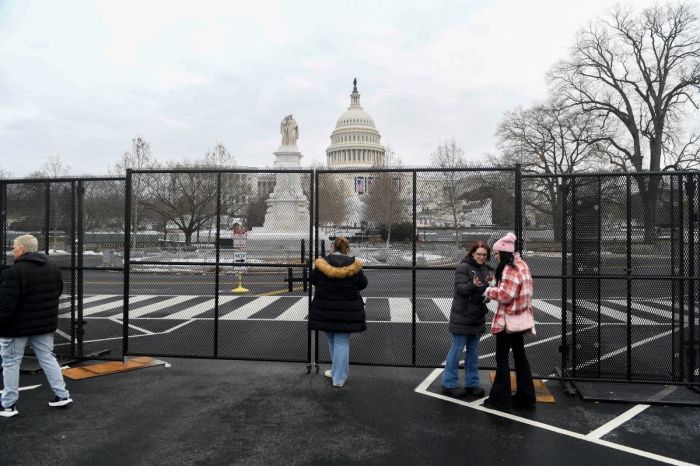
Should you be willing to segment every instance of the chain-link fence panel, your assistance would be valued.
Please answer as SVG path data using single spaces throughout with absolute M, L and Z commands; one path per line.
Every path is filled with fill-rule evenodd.
M 127 254 L 127 278 L 130 290 L 128 320 L 130 326 L 144 323 L 169 327 L 143 336 L 129 337 L 128 354 L 294 361 L 307 361 L 308 274 L 312 249 L 311 197 L 314 193 L 312 176 L 305 170 L 182 170 L 136 171 L 128 173 L 129 247 Z M 178 346 L 178 338 L 187 342 Z
M 689 315 L 696 309 L 697 269 L 694 241 L 697 195 L 694 189 L 695 174 L 580 174 L 559 177 L 557 183 L 562 201 L 562 279 L 562 300 L 571 319 L 565 323 L 563 354 L 565 377 L 584 380 L 657 381 L 695 381 L 691 376 L 695 361 L 682 361 L 684 351 L 690 358 L 698 352 L 691 336 Z M 687 325 L 680 323 L 685 317 Z

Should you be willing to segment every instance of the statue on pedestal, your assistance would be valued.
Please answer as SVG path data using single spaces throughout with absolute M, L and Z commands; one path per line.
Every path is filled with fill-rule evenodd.
M 297 123 L 291 114 L 286 116 L 285 116 L 281 123 L 280 127 L 280 131 L 282 136 L 282 145 L 296 145 L 296 142 L 299 136 L 299 131 Z

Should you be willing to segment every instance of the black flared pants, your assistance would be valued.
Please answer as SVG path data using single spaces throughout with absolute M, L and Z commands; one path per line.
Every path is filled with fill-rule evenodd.
M 497 366 L 496 375 L 489 396 L 490 400 L 496 404 L 509 408 L 513 402 L 524 404 L 535 403 L 536 398 L 530 366 L 525 353 L 524 344 L 524 332 L 514 333 L 508 333 L 504 330 L 496 334 L 496 362 Z M 513 352 L 517 386 L 515 395 L 511 398 L 511 387 L 509 361 L 509 353 L 512 347 Z

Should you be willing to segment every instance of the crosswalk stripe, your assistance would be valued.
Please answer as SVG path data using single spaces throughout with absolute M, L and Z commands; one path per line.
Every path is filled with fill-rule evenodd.
M 83 298 L 83 303 L 86 304 L 96 301 L 100 301 L 100 300 L 112 298 L 118 295 L 95 295 L 93 296 Z M 70 308 L 71 304 L 70 299 L 64 302 L 59 305 L 59 309 Z M 77 304 L 77 298 L 76 300 L 76 306 Z
M 276 296 L 260 296 L 254 300 L 220 317 L 220 320 L 242 320 L 247 318 L 269 305 L 280 299 Z
M 449 320 L 453 298 L 432 298 L 432 300 L 445 317 L 448 322 Z
M 412 322 L 412 304 L 410 298 L 388 298 L 390 315 L 390 320 L 393 322 Z
M 209 300 L 195 305 L 162 318 L 168 319 L 181 320 L 187 320 L 214 309 L 215 303 L 215 299 L 213 298 Z M 219 306 L 227 303 L 237 298 L 237 296 L 219 296 Z
M 276 302 L 279 309 L 285 310 L 273 318 L 274 312 L 270 315 L 270 320 L 293 321 L 304 321 L 308 313 L 308 297 L 251 296 L 246 299 L 243 304 L 237 303 L 240 307 L 231 311 L 222 311 L 221 320 L 240 320 L 247 319 L 268 306 Z M 130 305 L 151 299 L 156 302 L 130 311 L 130 318 L 149 318 L 148 314 L 161 310 L 161 315 L 152 318 L 176 320 L 196 319 L 214 308 L 214 298 L 189 306 L 184 309 L 173 309 L 172 314 L 165 315 L 169 308 L 193 299 L 197 295 L 136 295 L 130 297 Z M 385 312 L 388 304 L 388 321 L 398 323 L 410 323 L 412 319 L 412 304 L 410 298 L 396 297 L 387 298 L 372 297 L 363 299 L 371 302 L 376 307 L 375 301 L 388 303 L 380 306 Z M 90 304 L 109 299 L 121 298 L 121 295 L 94 295 L 85 297 L 83 315 L 87 317 L 100 313 L 107 314 L 111 311 L 116 312 L 109 318 L 120 318 L 123 304 L 121 299 L 100 304 Z M 673 312 L 668 309 L 670 301 L 645 299 L 643 303 L 632 301 L 631 309 L 655 316 L 661 320 L 673 318 Z M 627 323 L 627 312 L 609 307 L 604 304 L 626 307 L 627 301 L 623 299 L 610 299 L 601 301 L 600 313 L 618 322 Z M 541 312 L 561 321 L 563 310 L 560 306 L 543 299 L 533 299 L 532 303 L 537 320 L 537 312 Z M 453 298 L 418 298 L 432 301 L 448 322 Z M 576 304 L 579 308 L 594 312 L 598 312 L 598 303 L 577 299 Z M 633 325 L 657 325 L 659 322 L 633 314 Z M 223 305 L 242 297 L 221 295 L 218 304 Z M 577 315 L 577 321 L 588 324 L 595 324 L 590 315 L 584 317 L 583 312 Z M 69 308 L 70 302 L 61 303 L 63 313 L 59 316 L 63 318 L 70 316 Z M 497 304 L 494 300 L 486 305 L 491 313 L 495 312 Z M 417 314 L 416 321 L 421 322 Z M 573 315 L 569 311 L 568 318 Z
M 615 320 L 622 322 L 627 322 L 627 316 L 625 313 L 600 305 L 600 313 Z M 577 301 L 577 305 L 589 310 L 596 312 L 598 312 L 598 308 L 597 304 L 591 302 L 585 301 Z M 648 325 L 654 325 L 658 323 L 656 322 L 636 316 L 634 317 L 634 321 L 641 324 Z
M 86 307 L 84 305 L 83 316 L 86 317 L 100 312 L 118 309 L 123 309 L 123 300 L 120 300 L 99 305 L 96 306 Z M 140 295 L 138 296 L 130 297 L 129 301 L 131 305 L 131 303 L 135 303 L 149 299 L 154 297 L 157 295 Z M 59 315 L 61 317 L 70 316 L 70 312 Z M 84 300 L 84 304 L 86 304 L 86 300 Z M 103 295 L 102 299 L 106 298 Z
M 168 307 L 173 306 L 193 298 L 194 296 L 184 295 L 182 296 L 177 296 L 167 299 L 164 301 L 137 309 L 129 311 L 129 318 L 138 318 L 142 316 Z M 130 302 L 134 302 L 133 299 L 130 298 Z M 112 317 L 119 317 L 119 314 L 118 314 Z
M 309 301 L 307 297 L 303 297 L 278 316 L 275 320 L 290 321 L 298 321 L 305 320 L 309 310 Z
M 552 304 L 540 299 L 532 299 L 532 305 L 536 310 L 541 311 L 559 320 L 563 319 L 562 318 L 562 308 L 553 304 Z
M 657 308 L 638 303 L 633 301 L 630 306 L 634 309 L 652 314 L 657 316 L 666 318 L 670 320 L 673 316 L 672 312 Z M 609 300 L 609 302 L 622 305 L 627 305 L 627 300 Z

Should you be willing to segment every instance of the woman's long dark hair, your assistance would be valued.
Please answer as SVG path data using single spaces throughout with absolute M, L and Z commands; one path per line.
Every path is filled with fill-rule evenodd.
M 514 267 L 514 253 L 502 251 L 499 251 L 499 262 L 496 268 L 495 275 L 496 281 L 500 284 L 502 277 L 503 271 L 507 265 Z

